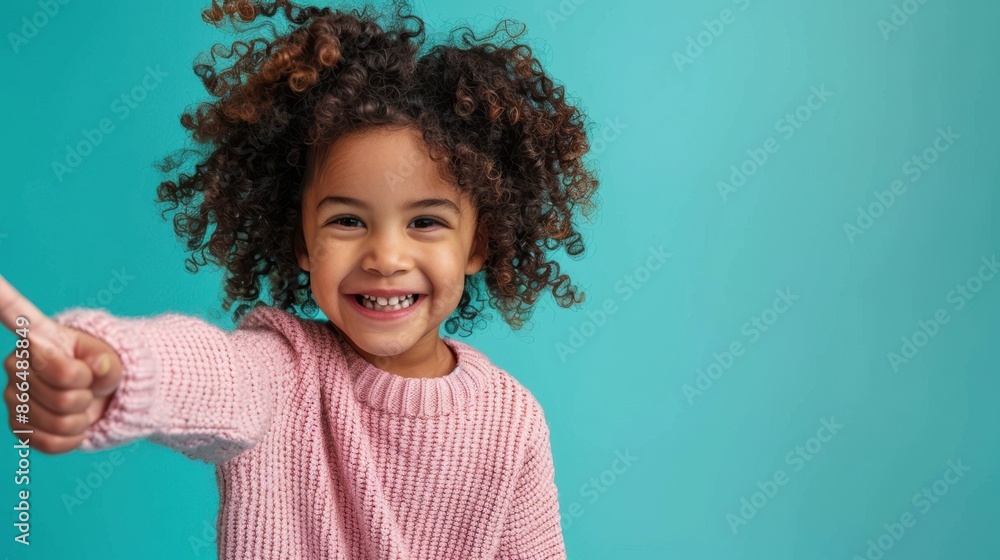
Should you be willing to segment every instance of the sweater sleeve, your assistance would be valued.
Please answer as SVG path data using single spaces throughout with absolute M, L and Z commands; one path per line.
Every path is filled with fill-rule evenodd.
M 256 307 L 242 318 L 234 331 L 225 331 L 199 318 L 171 313 L 150 317 L 127 318 L 114 316 L 101 309 L 74 308 L 52 317 L 60 324 L 81 330 L 101 339 L 118 352 L 123 366 L 122 379 L 103 416 L 88 428 L 79 449 L 91 451 L 115 447 L 143 438 L 181 452 L 190 458 L 212 463 L 222 463 L 252 447 L 264 438 L 274 416 L 280 413 L 297 380 L 298 353 L 305 336 L 299 319 L 278 308 Z
M 549 428 L 539 408 L 533 442 L 529 447 L 517 483 L 511 508 L 506 520 L 497 560 L 517 560 L 566 559 L 566 551 L 562 531 Z

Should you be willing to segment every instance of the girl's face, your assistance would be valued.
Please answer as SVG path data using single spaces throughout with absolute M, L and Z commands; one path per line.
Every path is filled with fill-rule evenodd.
M 320 156 L 302 195 L 302 239 L 296 240 L 299 266 L 310 273 L 310 285 L 317 304 L 362 356 L 385 371 L 405 375 L 444 375 L 453 362 L 451 352 L 439 337 L 439 326 L 456 308 L 463 293 L 465 277 L 480 271 L 486 259 L 474 242 L 477 223 L 477 213 L 469 198 L 440 176 L 417 129 L 369 129 L 341 137 Z M 389 307 L 363 303 L 363 295 L 379 296 Z M 392 298 L 415 294 L 415 301 L 403 300 L 391 306 Z

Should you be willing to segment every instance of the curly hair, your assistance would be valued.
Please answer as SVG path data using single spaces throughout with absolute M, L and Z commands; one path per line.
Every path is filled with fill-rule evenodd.
M 467 277 L 459 305 L 446 322 L 446 331 L 470 333 L 481 318 L 484 285 L 490 302 L 512 329 L 521 329 L 542 291 L 548 287 L 561 308 L 581 303 L 586 297 L 545 253 L 562 247 L 574 259 L 584 252 L 583 238 L 574 225 L 575 208 L 590 216 L 599 180 L 583 160 L 589 149 L 584 113 L 565 101 L 564 88 L 553 83 L 528 46 L 512 42 L 522 33 L 508 34 L 511 44 L 489 42 L 511 20 L 502 20 L 490 34 L 480 39 L 465 25 L 459 42 L 452 37 L 425 50 L 424 21 L 408 12 L 406 0 L 395 0 L 396 13 L 386 24 L 370 5 L 346 13 L 326 7 L 301 6 L 289 2 L 213 1 L 201 19 L 220 28 L 228 21 L 239 33 L 268 27 L 272 35 L 216 45 L 195 60 L 194 71 L 214 100 L 186 109 L 179 120 L 198 146 L 176 151 L 154 165 L 166 175 L 180 168 L 191 155 L 197 156 L 193 169 L 157 186 L 157 203 L 170 203 L 163 213 L 183 207 L 173 218 L 174 229 L 191 253 L 184 266 L 193 273 L 210 260 L 226 270 L 224 311 L 239 301 L 232 318 L 237 321 L 259 301 L 265 278 L 274 306 L 314 317 L 317 307 L 309 286 L 309 274 L 297 265 L 293 239 L 301 230 L 301 194 L 317 153 L 341 135 L 375 126 L 410 126 L 420 131 L 433 159 L 477 207 L 487 255 L 482 271 Z M 291 24 L 283 34 L 274 30 L 278 12 Z M 217 57 L 234 60 L 229 67 L 216 70 Z M 246 25 L 261 17 L 274 18 L 252 26 Z

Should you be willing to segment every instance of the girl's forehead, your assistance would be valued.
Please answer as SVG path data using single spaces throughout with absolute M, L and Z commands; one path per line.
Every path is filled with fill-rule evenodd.
M 426 171 L 436 163 L 431 160 L 428 148 L 418 133 L 412 129 L 388 130 L 379 128 L 347 134 L 326 145 L 314 147 L 310 151 L 310 161 L 317 171 L 326 173 L 348 171 L 360 174 L 370 174 L 384 172 L 393 172 L 408 175 L 416 171 Z
M 303 203 L 309 206 L 308 210 L 319 212 L 331 208 L 355 208 L 368 211 L 386 210 L 390 209 L 404 211 L 421 210 L 460 214 L 476 211 L 469 195 L 441 177 L 415 173 L 405 176 L 379 170 L 352 168 L 337 170 L 316 177 L 303 198 Z
M 318 200 L 330 196 L 341 196 L 359 199 L 373 199 L 377 202 L 387 197 L 412 199 L 429 198 L 451 199 L 458 205 L 460 199 L 467 196 L 448 178 L 444 161 L 433 161 L 418 131 L 404 130 L 377 130 L 367 133 L 355 133 L 339 139 L 324 150 L 318 150 L 315 168 L 307 185 L 311 198 Z

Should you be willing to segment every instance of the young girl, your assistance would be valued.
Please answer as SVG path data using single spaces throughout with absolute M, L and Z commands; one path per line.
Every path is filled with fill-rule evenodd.
M 281 13 L 292 25 L 276 37 L 237 42 L 194 67 L 214 100 L 180 119 L 202 148 L 193 170 L 159 185 L 157 201 L 185 209 L 173 218 L 177 235 L 187 238 L 193 272 L 210 257 L 227 270 L 225 310 L 238 300 L 235 331 L 224 331 L 198 318 L 173 313 L 141 318 L 116 317 L 101 309 L 73 308 L 49 320 L 5 282 L 0 281 L 0 316 L 13 332 L 29 323 L 35 356 L 29 368 L 15 351 L 4 364 L 11 381 L 5 394 L 14 430 L 31 430 L 31 446 L 47 453 L 105 449 L 143 438 L 215 464 L 220 493 L 218 544 L 220 558 L 514 559 L 565 558 L 549 430 L 540 404 L 524 386 L 469 344 L 439 334 L 439 327 L 469 333 L 482 322 L 483 292 L 509 325 L 519 329 L 546 288 L 563 308 L 584 300 L 547 253 L 562 246 L 571 257 L 584 252 L 573 209 L 591 210 L 598 182 L 581 159 L 589 149 L 581 111 L 570 105 L 525 45 L 492 44 L 463 33 L 461 45 L 441 44 L 424 51 L 424 22 L 400 8 L 388 25 L 370 14 L 273 2 L 214 2 L 202 15 L 208 22 L 243 24 Z M 20 391 L 30 393 L 28 421 L 13 415 Z M 230 68 L 215 70 L 215 56 L 237 57 Z M 167 157 L 160 169 L 179 170 L 182 159 Z M 294 308 L 312 318 L 321 309 L 328 321 L 300 318 Z M 265 284 L 273 304 L 260 302 Z

